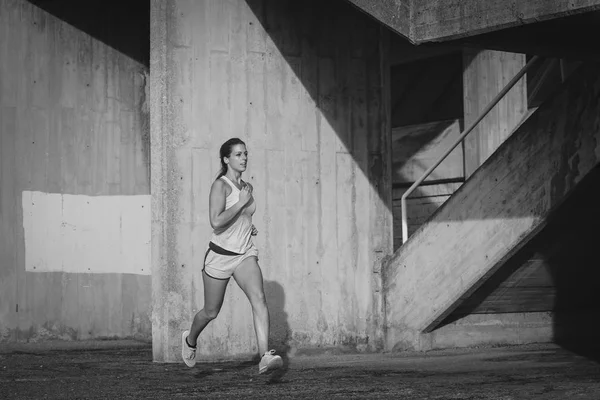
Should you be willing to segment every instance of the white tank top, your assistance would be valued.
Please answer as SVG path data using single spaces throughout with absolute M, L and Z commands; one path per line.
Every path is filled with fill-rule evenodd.
M 256 209 L 256 205 L 253 200 L 252 203 L 246 205 L 241 212 L 235 221 L 223 230 L 214 230 L 211 240 L 213 243 L 226 250 L 241 254 L 245 253 L 252 245 L 252 216 Z M 236 187 L 234 183 L 225 176 L 222 176 L 221 179 L 231 187 L 231 193 L 227 196 L 225 210 L 229 209 L 239 201 L 240 190 Z

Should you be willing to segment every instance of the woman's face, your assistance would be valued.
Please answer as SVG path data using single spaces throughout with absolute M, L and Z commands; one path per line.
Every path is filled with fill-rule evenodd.
M 232 147 L 231 155 L 225 159 L 231 169 L 238 172 L 242 172 L 246 170 L 248 157 L 248 153 L 245 146 L 241 144 L 237 144 Z

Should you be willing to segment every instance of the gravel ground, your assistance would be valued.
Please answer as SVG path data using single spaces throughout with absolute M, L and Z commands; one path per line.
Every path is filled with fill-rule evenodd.
M 89 349 L 46 349 L 42 346 L 21 346 L 17 349 L 0 351 L 0 399 L 159 399 L 196 398 L 227 399 L 291 399 L 295 398 L 316 399 L 486 399 L 493 400 L 532 399 L 600 399 L 600 364 L 591 357 L 582 356 L 553 345 L 542 345 L 461 350 L 436 351 L 424 353 L 325 355 L 296 357 L 287 361 L 287 367 L 269 376 L 258 376 L 255 362 L 199 363 L 192 369 L 182 363 L 166 364 L 152 362 L 151 346 L 146 344 L 131 346 L 112 346 Z

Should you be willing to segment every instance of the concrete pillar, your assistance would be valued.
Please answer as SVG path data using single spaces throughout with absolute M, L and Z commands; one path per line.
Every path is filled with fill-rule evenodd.
M 391 166 L 387 68 L 383 67 L 387 33 L 375 23 L 343 0 L 321 3 L 316 1 L 204 0 L 155 0 L 151 1 L 151 102 L 153 229 L 153 344 L 155 361 L 179 361 L 181 331 L 189 327 L 193 314 L 204 305 L 201 269 L 211 230 L 208 219 L 208 194 L 219 167 L 218 149 L 230 136 L 245 139 L 250 154 L 248 170 L 243 177 L 253 184 L 257 208 L 253 221 L 260 232 L 256 239 L 271 317 L 271 343 L 277 350 L 292 353 L 308 348 L 322 349 L 348 347 L 362 351 L 382 347 L 382 316 L 380 260 L 392 251 Z M 235 283 L 230 281 L 221 315 L 200 335 L 199 352 L 204 359 L 250 357 L 256 350 L 250 305 Z
M 465 49 L 463 53 L 464 64 L 463 75 L 464 99 L 464 124 L 466 128 L 476 120 L 484 109 L 526 63 L 526 58 L 524 54 L 487 50 Z M 490 112 L 464 140 L 465 156 L 465 177 L 469 177 L 504 141 L 521 120 L 527 111 L 527 84 L 524 76 Z

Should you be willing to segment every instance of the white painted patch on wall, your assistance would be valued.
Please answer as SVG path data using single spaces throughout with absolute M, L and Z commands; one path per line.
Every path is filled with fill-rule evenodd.
M 37 272 L 53 272 L 58 271 L 80 273 L 123 273 L 151 275 L 151 195 L 113 196 L 92 196 L 24 191 L 22 197 L 26 271 Z

